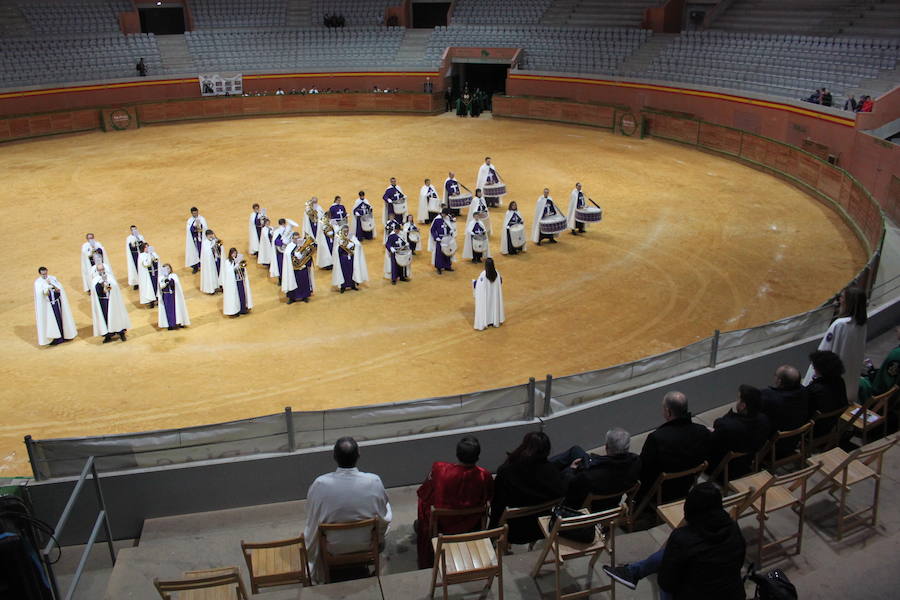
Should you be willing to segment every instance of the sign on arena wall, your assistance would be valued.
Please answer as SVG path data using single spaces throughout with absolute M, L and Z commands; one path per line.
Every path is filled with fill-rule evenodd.
M 235 95 L 240 95 L 243 93 L 242 82 L 242 74 L 200 74 L 198 78 L 202 96 Z

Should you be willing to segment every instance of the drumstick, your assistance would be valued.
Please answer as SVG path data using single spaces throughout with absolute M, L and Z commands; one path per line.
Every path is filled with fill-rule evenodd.
M 599 208 L 599 205 L 595 204 L 597 203 L 593 201 L 592 198 L 589 198 L 589 201 L 597 208 L 602 210 L 600 206 Z
M 467 191 L 474 194 L 475 193 L 463 184 L 460 183 L 459 185 Z

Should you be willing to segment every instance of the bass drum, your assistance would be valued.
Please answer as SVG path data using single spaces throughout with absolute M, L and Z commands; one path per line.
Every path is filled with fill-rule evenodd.
M 399 267 L 406 267 L 410 265 L 412 260 L 412 252 L 409 247 L 405 247 L 397 250 L 394 254 L 395 259 Z
M 472 234 L 472 251 L 477 252 L 482 254 L 486 252 L 488 248 L 488 239 L 486 234 L 481 233 L 479 234 Z
M 511 225 L 508 229 L 510 240 L 514 248 L 519 249 L 525 247 L 526 243 L 525 226 L 521 223 Z
M 407 234 L 407 239 L 408 243 L 413 244 L 418 244 L 421 238 L 418 230 L 410 230 Z
M 576 220 L 582 222 L 598 222 L 602 220 L 602 209 L 595 207 L 584 207 L 586 208 L 576 209 Z
M 451 236 L 444 236 L 441 240 L 440 244 L 442 253 L 446 256 L 451 257 L 456 253 L 457 249 L 457 243 L 455 238 Z
M 393 206 L 392 210 L 393 210 L 394 214 L 399 215 L 405 214 L 407 211 L 407 202 L 405 197 L 392 202 Z
M 363 231 L 368 233 L 374 231 L 375 223 L 373 214 L 370 212 L 359 217 L 360 222 L 360 226 Z
M 552 215 L 541 219 L 539 225 L 541 233 L 547 235 L 554 235 L 558 234 L 566 229 L 566 218 L 562 215 L 558 214 L 556 215 Z

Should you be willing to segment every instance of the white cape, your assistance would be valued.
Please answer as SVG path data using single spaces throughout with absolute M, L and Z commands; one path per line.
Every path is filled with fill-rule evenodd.
M 436 189 L 431 185 L 423 185 L 420 189 L 419 198 L 418 215 L 420 223 L 424 223 L 429 216 L 429 212 L 438 213 L 441 211 L 441 201 Z
M 38 341 L 39 345 L 48 345 L 56 338 L 72 339 L 78 335 L 65 290 L 54 276 L 48 276 L 47 281 L 39 276 L 34 283 L 35 310 Z M 60 290 L 60 303 L 63 331 L 60 331 L 48 297 L 46 293 L 51 283 Z
M 105 320 L 95 286 L 102 281 L 99 276 L 92 281 L 91 300 L 94 336 L 103 336 L 109 333 L 114 333 L 131 328 L 131 322 L 124 303 L 119 285 L 114 279 L 108 278 L 110 286 L 107 316 Z
M 577 187 L 571 191 L 567 215 L 567 229 L 576 229 L 576 213 L 578 194 Z M 585 194 L 585 203 L 587 203 L 587 197 Z
M 203 293 L 210 294 L 214 294 L 220 286 L 221 275 L 217 272 L 215 259 L 213 255 L 212 243 L 205 235 L 201 243 L 200 262 L 200 289 Z M 220 257 L 220 264 L 224 262 L 224 257 Z
M 402 213 L 395 213 L 399 219 L 401 223 L 405 218 L 406 214 L 408 214 L 411 208 L 410 203 L 410 199 L 406 196 L 406 210 Z M 388 211 L 384 210 L 382 217 L 382 223 L 386 224 L 388 220 Z M 385 190 L 390 189 L 390 187 L 394 187 L 398 191 L 400 195 L 405 197 L 401 187 L 398 185 L 394 186 L 391 186 Z M 350 232 L 355 234 L 355 231 L 351 231 Z
M 157 294 L 154 292 L 152 279 L 149 267 L 153 258 L 157 258 L 157 270 L 159 267 L 159 257 L 156 252 L 150 253 L 144 252 L 139 255 L 138 260 L 140 269 L 139 276 L 139 300 L 141 304 L 148 304 L 157 300 Z M 158 277 L 158 270 L 157 271 L 157 279 Z
M 330 251 L 328 244 L 328 240 L 334 241 L 335 236 L 326 234 L 324 225 L 327 224 L 333 235 L 334 231 L 329 221 L 323 219 L 319 225 L 316 237 L 316 242 L 317 246 L 316 253 L 316 263 L 319 269 L 323 269 L 333 265 L 333 247 Z
M 466 229 L 463 252 L 462 254 L 463 258 L 472 259 L 473 257 L 472 240 L 475 224 L 481 222 L 474 219 L 470 219 L 467 224 Z M 490 247 L 490 233 L 488 228 L 486 228 L 485 234 L 487 237 L 488 245 L 486 251 L 483 253 L 482 258 L 486 258 L 491 256 Z
M 352 277 L 354 282 L 358 284 L 368 281 L 369 277 L 365 255 L 363 246 L 355 236 L 349 236 L 350 244 L 354 249 L 353 272 Z M 333 262 L 332 277 L 332 286 L 338 287 L 345 283 L 338 255 L 340 251 L 339 237 L 336 237 L 332 257 Z
M 355 235 L 357 231 L 357 216 L 355 213 L 356 209 L 363 203 L 363 199 L 357 198 L 354 203 L 353 208 L 350 212 L 349 217 L 350 232 Z M 374 218 L 374 210 L 370 202 L 366 198 L 364 203 L 369 206 L 369 210 L 373 212 L 373 220 Z
M 483 197 L 472 196 L 473 197 L 468 208 L 466 228 L 468 228 L 469 223 L 474 219 L 474 213 L 480 211 L 489 213 L 486 201 Z M 486 229 L 488 233 L 491 233 L 491 227 L 490 218 L 484 220 L 483 225 Z
M 90 259 L 90 251 L 91 249 L 89 241 L 82 244 L 81 255 L 81 269 L 83 285 L 83 291 L 90 291 L 90 287 L 92 278 L 90 274 L 91 267 L 95 266 Z M 101 243 L 95 240 L 96 248 L 102 251 L 102 262 L 108 266 L 110 260 L 105 248 Z M 130 254 L 128 258 L 130 262 Z
M 856 402 L 858 396 L 859 378 L 865 356 L 865 347 L 867 335 L 867 325 L 858 326 L 851 317 L 842 317 L 837 319 L 832 323 L 818 346 L 818 350 L 825 351 L 831 351 L 840 356 L 845 368 L 844 378 L 848 399 L 851 403 Z M 815 375 L 811 364 L 803 380 L 803 386 L 809 385 Z
M 194 217 L 189 217 L 186 222 L 186 235 L 185 258 L 185 267 L 191 267 L 201 261 L 199 256 L 191 234 L 192 225 L 194 221 Z M 201 236 L 205 238 L 205 232 L 208 227 L 205 219 L 202 215 L 198 215 L 197 219 L 201 225 Z
M 223 257 L 222 262 L 223 311 L 225 315 L 233 315 L 240 312 L 240 300 L 237 288 L 238 281 L 235 274 L 236 264 L 229 259 Z M 245 293 L 247 309 L 253 308 L 253 304 L 247 269 L 245 271 L 243 282 Z
M 544 197 L 543 194 L 537 198 L 535 217 L 532 229 L 532 241 L 537 244 L 540 240 L 540 223 L 546 203 L 548 199 L 552 201 L 552 197 Z M 559 206 L 554 202 L 557 212 L 565 218 L 565 214 L 561 213 Z
M 317 237 L 317 231 L 313 232 L 313 222 L 308 214 L 304 212 L 303 221 L 303 225 L 301 233 L 301 237 L 308 236 L 313 238 Z M 315 223 L 317 224 L 316 231 L 321 227 L 320 223 L 325 213 L 324 209 L 317 203 L 314 210 L 315 212 Z
M 158 324 L 160 328 L 167 328 L 171 325 L 179 325 L 190 326 L 190 320 L 189 315 L 184 298 L 182 286 L 179 277 L 173 273 L 168 276 L 174 283 L 175 313 L 176 319 L 176 323 L 169 324 L 163 300 L 162 285 L 162 280 L 160 280 L 160 287 L 158 297 Z
M 291 254 L 297 247 L 292 241 L 286 248 L 285 254 L 286 264 L 286 269 L 283 275 L 281 289 L 286 294 L 298 288 L 298 286 L 292 265 Z M 307 263 L 306 269 L 309 275 L 311 292 L 315 293 L 315 272 L 313 259 Z
M 262 213 L 251 212 L 249 217 L 248 238 L 248 247 L 250 254 L 255 254 L 259 252 L 259 242 L 260 244 L 259 236 L 256 229 L 256 217 Z
M 140 234 L 136 237 L 131 233 L 126 239 L 126 245 L 125 247 L 128 281 L 129 286 L 139 285 L 139 273 L 136 264 L 132 258 L 131 249 L 132 242 L 140 242 L 144 241 L 144 237 Z M 138 250 L 138 255 L 140 255 L 140 250 Z
M 271 236 L 272 228 L 269 226 L 265 226 L 261 229 L 260 236 L 259 249 L 257 257 L 257 263 L 261 265 L 270 265 L 273 260 L 274 248 L 272 244 Z
M 497 327 L 504 322 L 505 316 L 502 289 L 502 279 L 498 273 L 497 277 L 494 282 L 489 281 L 484 270 L 474 282 L 475 311 L 474 328 L 482 331 L 490 325 Z
M 517 211 L 510 211 L 508 210 L 504 217 L 502 230 L 500 247 L 501 249 L 501 254 L 508 254 L 510 250 L 508 242 L 508 237 L 507 232 L 509 228 L 509 224 L 514 215 L 518 214 L 520 218 L 522 218 L 520 213 Z M 520 251 L 526 251 L 527 247 L 527 244 L 521 248 Z M 524 218 L 523 220 L 523 227 L 524 225 Z
M 483 189 L 487 181 L 491 169 L 494 168 L 498 181 L 502 181 L 496 171 L 495 167 L 492 165 L 482 164 L 479 169 L 476 183 L 476 187 Z

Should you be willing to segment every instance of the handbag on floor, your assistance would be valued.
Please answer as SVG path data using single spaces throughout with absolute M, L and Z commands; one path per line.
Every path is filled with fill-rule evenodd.
M 596 528 L 593 524 L 588 526 L 561 531 L 559 535 L 564 538 L 579 543 L 590 544 L 595 540 L 596 532 Z M 579 516 L 584 516 L 583 512 L 572 509 L 567 506 L 561 504 L 554 507 L 551 512 L 548 528 L 552 530 L 557 519 L 562 519 Z

